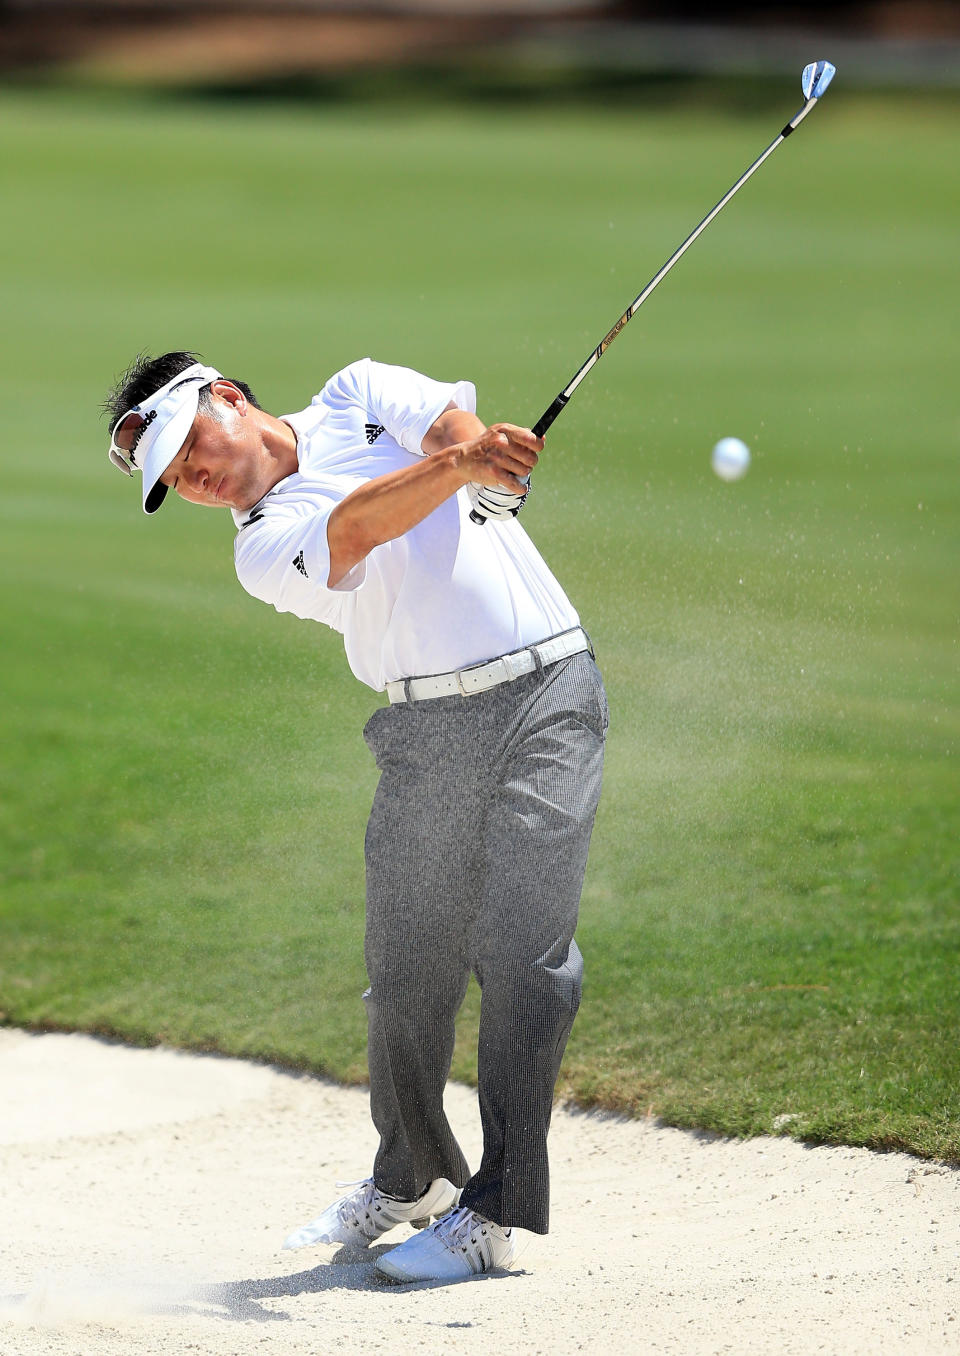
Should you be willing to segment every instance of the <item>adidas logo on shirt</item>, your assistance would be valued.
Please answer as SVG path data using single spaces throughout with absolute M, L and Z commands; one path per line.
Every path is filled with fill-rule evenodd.
M 367 423 L 365 425 L 365 433 L 368 444 L 373 444 L 380 435 L 385 432 L 384 425 Z
M 303 552 L 302 549 L 292 563 L 297 570 L 305 577 L 308 577 L 307 571 L 305 565 Z

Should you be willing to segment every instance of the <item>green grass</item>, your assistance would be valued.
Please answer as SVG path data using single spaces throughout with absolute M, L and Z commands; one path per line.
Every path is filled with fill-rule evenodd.
M 709 108 L 604 110 L 168 104 L 10 91 L 0 97 L 3 179 L 2 603 L 0 1006 L 4 1022 L 88 1029 L 278 1060 L 350 1080 L 363 1078 L 362 834 L 375 776 L 359 730 L 378 699 L 351 679 L 337 636 L 254 603 L 233 578 L 230 519 L 177 504 L 149 523 L 106 460 L 96 404 L 138 348 L 196 347 L 278 412 L 302 406 L 330 371 L 363 354 L 477 381 L 487 416 L 532 421 L 659 264 L 771 137 L 793 104 L 713 116 Z M 583 613 L 608 679 L 613 713 L 607 781 L 581 910 L 586 994 L 565 1065 L 562 1090 L 582 1101 L 738 1134 L 774 1131 L 960 1159 L 958 699 L 957 255 L 954 104 L 847 94 L 839 82 L 819 111 L 728 208 L 613 347 L 553 432 L 524 521 Z M 711 443 L 730 432 L 751 443 L 755 465 L 740 485 L 721 485 L 708 470 Z M 472 1077 L 476 992 L 465 1007 L 454 1073 Z

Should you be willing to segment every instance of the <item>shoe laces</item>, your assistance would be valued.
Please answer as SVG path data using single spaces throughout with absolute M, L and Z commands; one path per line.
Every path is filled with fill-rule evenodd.
M 451 1250 L 464 1249 L 468 1243 L 475 1248 L 479 1246 L 477 1235 L 486 1233 L 490 1230 L 497 1230 L 509 1236 L 509 1232 L 486 1220 L 468 1207 L 462 1206 L 453 1209 L 439 1219 L 433 1226 L 433 1230 L 437 1237 Z
M 368 1213 L 373 1202 L 375 1195 L 379 1194 L 372 1178 L 348 1182 L 340 1181 L 336 1182 L 336 1187 L 351 1189 L 338 1204 L 337 1214 L 341 1222 L 347 1222 L 361 1211 Z

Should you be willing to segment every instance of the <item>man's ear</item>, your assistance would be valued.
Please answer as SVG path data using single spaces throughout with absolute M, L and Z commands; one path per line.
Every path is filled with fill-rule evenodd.
M 218 379 L 211 383 L 211 393 L 230 404 L 240 416 L 244 415 L 247 411 L 248 403 L 242 391 L 233 383 L 226 379 Z

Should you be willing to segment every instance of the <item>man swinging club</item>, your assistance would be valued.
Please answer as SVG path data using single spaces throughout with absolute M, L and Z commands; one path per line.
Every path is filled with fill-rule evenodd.
M 108 399 L 112 462 L 124 471 L 141 470 L 144 510 L 154 514 L 171 488 L 193 504 L 230 507 L 236 524 L 235 561 L 239 581 L 252 596 L 341 632 L 353 674 L 390 701 L 374 712 L 363 733 L 381 772 L 366 834 L 366 994 L 371 1111 L 380 1138 L 371 1177 L 287 1239 L 288 1248 L 320 1243 L 366 1246 L 400 1224 L 437 1220 L 379 1257 L 376 1271 L 392 1281 L 456 1280 L 512 1264 L 515 1228 L 547 1232 L 549 1199 L 547 1136 L 560 1061 L 580 1001 L 582 960 L 573 935 L 599 790 L 607 714 L 602 682 L 577 614 L 515 516 L 544 442 L 526 428 L 480 422 L 471 383 L 443 384 L 410 370 L 363 359 L 334 374 L 305 410 L 279 418 L 262 410 L 246 383 L 225 378 L 188 351 L 137 359 Z M 482 990 L 477 1069 L 484 1154 L 472 1173 L 443 1112 L 443 1094 L 454 1047 L 454 1023 L 472 971 Z

